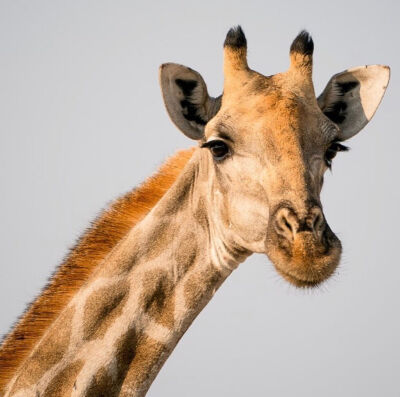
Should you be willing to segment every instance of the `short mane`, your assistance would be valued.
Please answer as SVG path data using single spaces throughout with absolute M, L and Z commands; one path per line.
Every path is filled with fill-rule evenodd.
M 117 199 L 94 220 L 91 226 L 80 238 L 72 250 L 53 275 L 41 294 L 33 301 L 11 331 L 4 339 L 0 347 L 0 393 L 1 393 L 37 343 L 41 338 L 46 330 L 88 278 L 98 264 L 125 235 L 137 223 L 153 208 L 175 181 L 194 152 L 194 148 L 178 152 L 164 163 L 156 173 L 145 181 L 142 185 Z

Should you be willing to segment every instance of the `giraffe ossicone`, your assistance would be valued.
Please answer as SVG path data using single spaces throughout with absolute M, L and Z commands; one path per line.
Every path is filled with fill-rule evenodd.
M 198 143 L 195 149 L 179 153 L 140 187 L 113 203 L 93 224 L 55 274 L 49 284 L 4 340 L 0 352 L 0 397 L 57 397 L 144 396 L 165 361 L 189 326 L 229 274 L 252 253 L 265 253 L 282 276 L 295 286 L 305 288 L 317 286 L 333 274 L 340 261 L 341 243 L 329 227 L 324 215 L 320 198 L 324 174 L 337 153 L 346 149 L 341 142 L 357 134 L 373 116 L 386 90 L 390 74 L 388 66 L 375 65 L 353 68 L 333 76 L 320 96 L 316 97 L 312 81 L 313 41 L 305 30 L 296 37 L 290 48 L 290 66 L 287 71 L 271 76 L 265 76 L 249 68 L 247 61 L 247 41 L 241 27 L 228 31 L 224 46 L 224 94 L 216 98 L 209 96 L 206 84 L 199 73 L 185 66 L 169 63 L 160 66 L 160 83 L 166 108 L 171 119 L 184 134 Z

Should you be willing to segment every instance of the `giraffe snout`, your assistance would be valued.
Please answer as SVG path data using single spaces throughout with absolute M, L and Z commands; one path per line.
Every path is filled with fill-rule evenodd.
M 266 252 L 278 271 L 286 280 L 299 287 L 313 287 L 321 283 L 332 275 L 339 263 L 341 254 L 341 243 L 329 226 L 320 207 L 314 204 L 305 210 L 296 212 L 291 206 L 284 204 L 273 212 L 266 245 Z

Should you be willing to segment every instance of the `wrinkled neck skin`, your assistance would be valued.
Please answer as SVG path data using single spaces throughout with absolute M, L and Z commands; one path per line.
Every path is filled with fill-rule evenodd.
M 212 183 L 215 170 L 211 159 L 205 150 L 198 149 L 174 185 L 146 217 L 112 251 L 48 330 L 7 387 L 5 397 L 106 396 L 144 396 L 165 361 L 189 326 L 228 275 L 251 253 L 233 242 L 233 238 L 223 232 L 213 202 Z

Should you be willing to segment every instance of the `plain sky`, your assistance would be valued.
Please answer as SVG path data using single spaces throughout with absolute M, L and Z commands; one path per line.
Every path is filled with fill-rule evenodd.
M 308 29 L 314 37 L 314 82 L 318 94 L 333 74 L 354 66 L 377 63 L 392 66 L 392 76 L 387 93 L 375 117 L 360 134 L 349 141 L 351 152 L 337 155 L 332 172 L 327 174 L 322 197 L 326 216 L 332 228 L 340 237 L 344 246 L 343 260 L 337 275 L 319 289 L 309 292 L 296 290 L 279 277 L 265 256 L 252 256 L 234 272 L 189 329 L 163 368 L 147 396 L 253 396 L 400 397 L 400 342 L 399 181 L 399 134 L 396 120 L 399 112 L 399 30 L 400 3 L 396 1 L 190 1 L 38 1 L 0 0 L 0 333 L 5 333 L 37 293 L 92 218 L 112 199 L 143 181 L 176 149 L 193 145 L 171 123 L 164 109 L 158 85 L 158 65 L 167 61 L 185 64 L 199 71 L 205 79 L 212 95 L 219 95 L 222 87 L 222 44 L 228 28 L 240 23 L 247 35 L 250 67 L 267 75 L 283 71 L 288 67 L 288 52 L 291 41 L 302 28 Z

